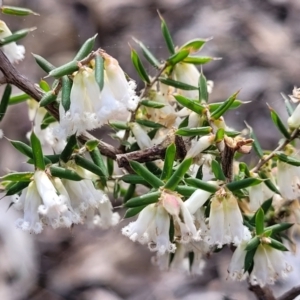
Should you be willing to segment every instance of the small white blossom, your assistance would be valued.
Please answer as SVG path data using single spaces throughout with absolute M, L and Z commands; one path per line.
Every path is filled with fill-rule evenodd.
M 131 130 L 133 134 L 136 139 L 136 141 L 141 150 L 148 148 L 149 148 L 152 146 L 152 142 L 146 131 L 137 123 L 130 123 L 129 125 Z
M 245 257 L 247 252 L 245 250 L 246 247 L 248 242 L 247 241 L 243 241 L 240 245 L 238 245 L 233 254 L 231 260 L 230 264 L 228 268 L 228 272 L 230 276 L 233 280 L 241 281 L 246 279 L 249 273 L 245 273 L 244 270 Z
M 207 136 L 202 136 L 199 140 L 195 142 L 193 141 L 191 148 L 188 151 L 186 155 L 186 158 L 195 157 L 201 153 L 203 151 L 213 144 L 215 137 L 215 135 L 205 135 Z
M 11 42 L 11 43 L 5 45 L 1 47 L 1 48 L 11 63 L 17 63 L 22 60 L 24 59 L 25 51 L 25 47 L 21 45 L 17 45 L 15 42 Z M 13 34 L 11 32 L 10 30 L 4 22 L 0 20 L 0 37 L 1 39 L 9 36 Z

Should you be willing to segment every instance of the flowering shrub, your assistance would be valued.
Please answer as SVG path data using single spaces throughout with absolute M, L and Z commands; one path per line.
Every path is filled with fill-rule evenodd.
M 51 86 L 43 79 L 37 88 L 11 66 L 24 58 L 24 47 L 15 45 L 17 41 L 33 29 L 24 29 L 12 34 L 4 22 L 0 21 L 0 68 L 3 74 L 1 83 L 7 84 L 0 103 L 0 120 L 4 117 L 8 105 L 27 100 L 31 117 L 34 122 L 33 130 L 29 135 L 29 144 L 18 141 L 8 140 L 13 147 L 27 157 L 27 163 L 32 165 L 32 172 L 11 172 L 1 177 L 1 188 L 6 197 L 11 197 L 12 206 L 24 212 L 24 217 L 16 221 L 17 227 L 30 233 L 42 233 L 44 226 L 59 227 L 70 227 L 77 223 L 108 228 L 117 224 L 120 218 L 109 200 L 113 197 L 121 199 L 126 212 L 124 218 L 138 217 L 122 229 L 122 233 L 132 241 L 147 245 L 150 251 L 156 252 L 153 261 L 162 269 L 176 268 L 195 273 L 201 272 L 203 254 L 215 255 L 227 246 L 234 252 L 227 272 L 235 280 L 249 280 L 250 285 L 262 287 L 288 275 L 292 268 L 286 263 L 284 255 L 292 243 L 292 233 L 289 229 L 295 221 L 299 223 L 300 162 L 295 145 L 300 125 L 299 104 L 294 110 L 286 98 L 285 103 L 289 116 L 286 126 L 274 109 L 270 107 L 271 119 L 283 136 L 275 150 L 263 151 L 251 127 L 247 123 L 247 130 L 239 133 L 226 125 L 225 117 L 228 110 L 237 108 L 244 104 L 238 97 L 238 91 L 220 103 L 210 103 L 209 96 L 213 91 L 213 82 L 207 79 L 197 68 L 217 58 L 196 55 L 209 40 L 196 38 L 179 47 L 175 47 L 164 18 L 160 15 L 162 34 L 170 53 L 168 58 L 159 61 L 142 42 L 135 40 L 145 58 L 157 71 L 156 76 L 150 76 L 144 68 L 142 59 L 135 49 L 131 47 L 131 60 L 144 86 L 141 91 L 136 91 L 136 83 L 125 74 L 117 60 L 101 49 L 93 50 L 96 35 L 84 43 L 72 61 L 56 67 L 39 55 L 34 55 L 37 65 L 46 72 L 45 77 L 53 81 Z M 113 138 L 119 142 L 118 149 L 97 139 L 88 132 L 107 124 L 114 132 Z M 2 6 L 2 12 L 18 15 L 32 14 L 30 10 Z M 241 159 L 253 149 L 258 157 L 257 165 L 248 165 Z M 296 103 L 300 101 L 299 91 L 296 87 L 290 99 Z M 18 87 L 23 94 L 11 95 L 11 85 Z M 45 154 L 42 148 L 47 145 L 53 149 L 53 154 Z

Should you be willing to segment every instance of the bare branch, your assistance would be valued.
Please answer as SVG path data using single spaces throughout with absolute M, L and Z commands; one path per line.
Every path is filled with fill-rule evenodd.
M 300 286 L 296 286 L 298 287 L 294 287 L 279 297 L 278 298 L 277 300 L 291 300 L 295 299 L 299 294 L 300 296 Z
M 267 286 L 263 287 L 263 288 L 258 285 L 250 285 L 249 288 L 249 290 L 253 292 L 256 296 L 258 300 L 276 300 L 276 299 L 273 294 L 272 290 Z

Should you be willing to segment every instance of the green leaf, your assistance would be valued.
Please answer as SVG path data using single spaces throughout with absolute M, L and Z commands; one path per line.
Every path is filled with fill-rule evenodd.
M 194 53 L 200 51 L 202 49 L 206 42 L 210 40 L 211 39 L 201 39 L 197 38 L 189 41 L 179 48 L 181 49 L 185 49 L 189 51 L 189 53 Z
M 37 28 L 35 27 L 32 28 L 24 29 L 14 32 L 12 35 L 6 36 L 8 37 L 2 38 L 0 40 L 0 47 L 1 47 L 7 44 L 18 41 L 19 40 L 26 36 L 28 33 L 33 31 Z
M 257 236 L 256 236 L 252 238 L 248 243 L 245 249 L 247 251 L 252 251 L 252 250 L 257 248 L 259 246 L 260 242 L 260 238 Z
M 13 173 L 10 173 L 5 175 L 1 177 L 0 176 L 0 180 L 5 181 L 16 181 L 18 182 L 30 181 L 34 173 L 30 172 L 17 172 Z
M 178 185 L 175 189 L 175 191 L 182 195 L 182 196 L 186 197 L 190 197 L 197 189 L 197 188 L 190 186 L 182 185 Z
M 261 171 L 260 173 L 259 171 L 259 175 L 263 180 L 264 178 L 264 183 L 269 189 L 275 193 L 279 194 L 280 196 L 280 192 L 273 182 L 268 177 L 265 173 Z
M 163 182 L 158 178 L 145 167 L 141 164 L 135 161 L 130 161 L 130 165 L 133 170 L 139 175 L 145 179 L 151 186 L 157 189 L 165 184 Z
M 57 96 L 54 92 L 54 90 L 53 92 L 52 90 L 44 94 L 39 103 L 40 107 L 44 107 L 48 105 L 49 104 L 50 104 L 56 100 Z
M 3 93 L 0 105 L 0 121 L 2 120 L 6 112 L 8 104 L 9 104 L 10 94 L 11 96 L 11 91 L 12 89 L 10 84 L 7 84 L 5 88 L 4 93 Z
M 290 134 L 280 118 L 275 110 L 269 106 L 268 106 L 270 111 L 271 117 L 272 120 L 274 124 L 283 135 L 286 139 L 290 139 Z
M 169 86 L 170 86 L 183 90 L 198 90 L 198 87 L 192 86 L 185 83 L 174 80 L 169 78 L 160 77 L 158 78 L 160 82 Z
M 25 101 L 31 98 L 30 97 L 30 96 L 24 93 L 19 93 L 21 94 L 16 94 L 10 97 L 8 105 L 12 105 L 20 103 Z
M 1 6 L 0 8 L 2 13 L 4 14 L 18 16 L 24 16 L 31 15 L 31 14 L 39 16 L 39 14 L 29 9 L 20 7 L 12 6 Z
M 239 173 L 243 173 L 244 174 L 248 177 L 251 177 L 248 167 L 248 165 L 246 163 L 242 162 L 240 162 L 239 165 Z M 245 177 L 244 175 L 243 177 Z
M 282 251 L 289 251 L 282 243 L 270 237 L 269 238 L 271 242 L 272 243 L 268 244 L 270 246 L 275 249 Z
M 61 103 L 66 113 L 70 108 L 71 100 L 70 96 L 73 82 L 72 81 L 67 75 L 66 75 L 62 77 L 62 88 L 61 99 Z
M 119 130 L 127 130 L 131 128 L 129 127 L 127 122 L 119 121 L 109 121 L 108 124 L 113 128 Z
M 263 151 L 255 134 L 251 126 L 250 126 L 245 122 L 246 125 L 250 132 L 250 137 L 254 140 L 253 144 L 252 144 L 255 151 L 257 155 L 261 158 L 263 157 Z
M 101 92 L 104 86 L 104 61 L 103 57 L 99 54 L 97 53 L 95 56 L 95 79 L 100 89 Z
M 203 165 L 202 165 L 200 166 L 199 166 L 196 176 L 196 178 L 202 180 L 203 176 Z
M 236 99 L 231 105 L 229 108 L 230 109 L 235 109 L 239 107 L 243 104 L 247 104 L 251 102 L 250 101 L 246 102 L 241 101 Z M 217 102 L 209 104 L 209 110 L 211 113 L 217 110 L 224 102 Z
M 159 12 L 158 13 L 161 20 L 161 28 L 162 34 L 164 38 L 168 49 L 171 54 L 173 54 L 175 53 L 175 49 L 173 41 L 171 36 L 169 30 L 165 21 Z
M 240 180 L 228 183 L 226 186 L 230 191 L 235 191 L 239 190 L 252 186 L 259 184 L 263 181 L 262 180 L 258 178 L 250 177 L 248 178 L 247 178 Z
M 40 80 L 39 85 L 40 88 L 45 92 L 49 92 L 51 89 L 48 83 L 44 80 Z
M 135 122 L 141 125 L 152 128 L 162 128 L 166 126 L 163 125 L 149 120 L 143 119 L 136 119 Z
M 290 103 L 290 101 L 282 92 L 281 95 L 283 97 L 285 104 L 286 109 L 289 116 L 291 116 L 293 114 L 294 110 Z
M 261 208 L 257 211 L 255 221 L 256 232 L 256 235 L 261 235 L 264 231 L 264 212 L 262 208 Z
M 114 184 L 113 193 L 113 197 L 114 199 L 118 199 L 119 197 L 120 189 L 120 185 L 118 181 L 115 181 Z
M 272 198 L 271 198 L 267 200 L 261 205 L 260 209 L 261 208 L 262 209 L 265 215 L 266 215 L 269 209 L 271 208 L 272 204 Z M 249 219 L 250 224 L 255 224 L 256 217 L 258 210 L 250 220 Z
M 79 61 L 83 59 L 89 54 L 92 52 L 95 42 L 96 38 L 98 34 L 95 34 L 94 36 L 86 40 L 74 58 L 75 61 Z
M 189 178 L 185 179 L 185 182 L 190 185 L 197 188 L 211 193 L 215 193 L 219 188 L 219 187 L 215 185 L 199 179 L 195 178 Z
M 83 179 L 82 177 L 78 175 L 75 171 L 56 166 L 51 166 L 49 169 L 52 176 L 57 177 L 62 179 L 66 179 L 74 181 L 79 181 Z
M 151 162 L 146 162 L 145 165 L 149 171 L 155 175 L 160 176 L 161 176 L 162 172 L 162 171 L 154 162 L 150 161 Z
M 218 143 L 219 143 L 224 140 L 224 138 L 225 132 L 223 128 L 219 128 L 216 133 L 215 138 L 215 142 Z
M 158 200 L 161 194 L 161 192 L 157 191 L 155 192 L 154 192 L 146 194 L 133 198 L 132 198 L 125 203 L 124 204 L 125 207 L 129 207 L 129 208 L 142 206 L 147 205 L 158 202 Z
M 53 116 L 48 113 L 46 113 L 43 119 L 40 127 L 42 130 L 45 129 L 51 124 L 55 122 L 57 122 L 57 121 Z
M 206 77 L 203 74 L 201 70 L 201 73 L 199 77 L 198 90 L 199 88 L 199 99 L 201 103 L 203 101 L 208 102 L 208 98 L 207 83 Z
M 134 66 L 138 74 L 143 81 L 149 84 L 150 84 L 150 80 L 148 75 L 137 53 L 132 47 L 131 50 L 131 59 Z
M 294 166 L 300 166 L 300 160 L 295 159 L 294 157 L 288 156 L 287 155 L 283 153 L 277 152 L 276 155 L 277 158 L 281 161 Z
M 90 140 L 85 143 L 85 148 L 88 149 L 86 150 L 90 152 L 92 151 L 96 148 L 97 148 L 99 144 L 99 140 Z
M 33 158 L 35 167 L 40 170 L 45 170 L 45 163 L 43 154 L 42 149 L 41 143 L 40 141 L 34 132 L 35 131 L 32 131 L 30 139 L 30 141 L 32 149 Z
M 108 170 L 106 166 L 102 156 L 98 148 L 96 148 L 90 152 L 89 153 L 93 161 L 102 171 L 106 178 L 109 176 Z M 113 160 L 112 163 L 111 169 L 110 171 L 112 175 L 113 169 Z
M 179 50 L 179 51 L 175 53 L 166 60 L 167 64 L 174 66 L 175 65 L 183 60 L 189 55 L 189 51 L 185 49 L 181 50 Z
M 226 178 L 220 165 L 216 160 L 212 160 L 212 165 L 211 163 L 212 170 L 216 179 L 223 181 L 227 180 L 226 179 Z
M 56 67 L 49 62 L 44 58 L 43 57 L 36 54 L 31 54 L 34 56 L 35 60 L 37 63 L 41 68 L 43 70 L 47 73 L 48 73 L 56 68 Z
M 171 175 L 173 170 L 173 166 L 176 155 L 176 147 L 174 143 L 173 143 L 169 145 L 166 150 L 164 164 L 162 173 L 160 178 L 161 180 L 165 180 L 169 179 Z
M 180 95 L 174 95 L 175 98 L 177 102 L 179 102 L 182 106 L 186 107 L 191 110 L 195 112 L 200 115 L 203 114 L 206 109 L 204 106 L 200 105 L 198 101 L 193 100 L 182 96 Z
M 192 163 L 192 158 L 188 158 L 188 159 L 183 160 L 172 175 L 168 180 L 165 185 L 165 188 L 171 190 L 175 190 L 175 189 L 186 173 Z
M 287 230 L 288 229 L 294 225 L 293 223 L 281 223 L 273 225 L 272 225 L 265 228 L 265 231 L 270 231 L 268 230 L 272 231 L 272 234 Z
M 124 219 L 132 217 L 136 215 L 142 211 L 147 205 L 141 205 L 143 206 L 139 206 L 127 209 L 125 215 L 124 214 Z
M 184 127 L 179 129 L 174 133 L 181 136 L 187 136 L 187 137 L 203 135 L 209 134 L 212 130 L 213 129 L 209 126 L 205 127 L 200 127 L 194 128 Z
M 189 56 L 183 60 L 184 63 L 188 63 L 192 64 L 199 65 L 205 64 L 213 60 L 218 60 L 221 58 L 217 58 L 205 56 Z
M 224 131 L 225 135 L 227 135 L 229 137 L 235 137 L 242 134 L 241 133 L 241 132 L 230 130 L 232 131 Z
M 7 189 L 6 192 L 5 196 L 10 196 L 16 194 L 20 192 L 29 185 L 30 182 L 28 181 L 19 181 L 21 182 L 16 182 Z
M 132 198 L 135 192 L 136 186 L 135 184 L 130 184 L 123 198 L 123 202 L 125 203 L 130 199 Z
M 71 156 L 76 148 L 77 148 L 77 142 L 76 133 L 72 135 L 68 138 L 68 141 L 65 147 L 61 153 L 60 155 L 60 159 L 64 162 L 68 162 L 71 157 Z
M 236 99 L 237 95 L 238 95 L 239 91 L 238 91 L 231 96 L 211 114 L 211 118 L 216 120 L 218 119 L 229 109 Z
M 188 126 L 189 116 L 186 116 L 183 120 L 179 125 L 178 128 L 180 128 L 178 129 L 183 128 Z
M 134 41 L 139 44 L 145 57 L 150 64 L 156 68 L 158 68 L 160 67 L 160 63 L 149 50 L 143 43 L 138 40 L 134 38 L 133 39 Z
M 79 69 L 77 61 L 72 61 L 70 62 L 65 64 L 52 70 L 49 72 L 49 76 L 51 76 L 55 78 L 59 78 L 65 76 L 63 75 L 67 75 L 71 74 Z
M 250 272 L 250 271 L 253 267 L 253 260 L 255 253 L 257 249 L 257 247 L 251 250 L 247 251 L 244 262 L 244 270 L 245 274 L 246 272 Z
M 20 141 L 9 140 L 10 142 L 13 146 L 13 147 L 23 154 L 29 157 L 29 158 L 33 158 L 32 148 L 28 145 Z
M 155 108 L 162 108 L 166 105 L 165 104 L 158 102 L 150 100 L 143 100 L 139 102 L 141 103 L 139 104 L 146 106 L 146 107 Z
M 114 170 L 114 160 L 108 157 L 107 158 L 107 171 L 110 178 L 113 174 Z
M 122 176 L 121 180 L 122 180 L 127 183 L 132 184 L 142 184 L 148 186 L 148 183 L 142 176 L 134 174 L 127 174 L 123 176 Z
M 96 165 L 91 161 L 85 158 L 78 155 L 76 155 L 75 158 L 75 163 L 85 169 L 99 176 L 100 177 L 106 177 L 106 175 L 101 168 Z

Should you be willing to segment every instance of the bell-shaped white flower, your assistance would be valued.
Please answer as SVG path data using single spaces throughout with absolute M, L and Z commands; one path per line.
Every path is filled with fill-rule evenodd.
M 137 123 L 130 123 L 129 126 L 135 138 L 137 143 L 141 150 L 148 148 L 149 148 L 152 146 L 152 142 L 146 131 Z
M 294 200 L 299 198 L 300 196 L 300 167 L 295 166 L 282 162 L 278 160 L 277 167 L 277 184 L 279 188 L 281 195 L 287 200 Z
M 24 59 L 25 51 L 25 47 L 21 45 L 18 45 L 14 42 L 12 42 L 1 47 L 2 50 L 7 57 L 11 63 L 17 63 L 22 60 Z M 7 26 L 5 22 L 0 20 L 0 39 L 10 36 L 12 34 L 10 30 Z
M 290 128 L 298 128 L 300 125 L 300 104 L 298 104 L 296 108 L 292 114 L 288 119 L 287 122 Z
M 194 142 L 193 142 L 191 147 L 188 151 L 186 155 L 186 158 L 190 158 L 191 157 L 193 158 L 200 154 L 203 151 L 213 144 L 215 139 L 215 135 L 205 135 L 207 136 L 202 136 L 198 141 Z
M 245 273 L 244 270 L 245 257 L 247 252 L 245 250 L 246 247 L 248 242 L 247 241 L 243 241 L 240 245 L 238 245 L 233 254 L 231 260 L 230 264 L 228 268 L 228 272 L 230 276 L 233 280 L 241 281 L 246 279 L 249 273 Z

